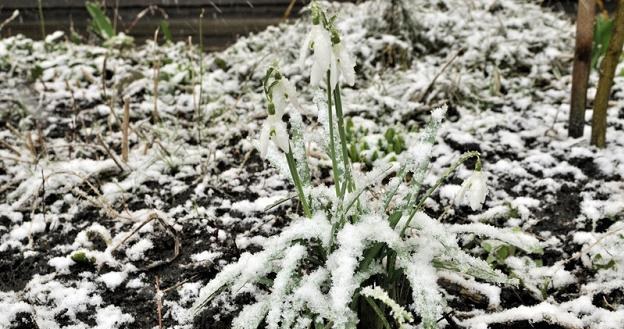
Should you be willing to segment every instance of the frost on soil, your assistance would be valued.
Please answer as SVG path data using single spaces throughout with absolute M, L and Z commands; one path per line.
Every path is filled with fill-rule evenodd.
M 261 161 L 254 145 L 265 112 L 261 84 L 266 66 L 276 60 L 294 85 L 301 85 L 310 78 L 295 62 L 300 48 L 291 41 L 304 39 L 308 29 L 307 20 L 284 24 L 241 39 L 225 51 L 204 56 L 205 75 L 198 78 L 197 51 L 182 43 L 155 47 L 151 44 L 121 51 L 69 43 L 60 38 L 39 42 L 17 36 L 0 40 L 0 328 L 36 323 L 41 328 L 145 328 L 157 325 L 154 280 L 159 275 L 165 326 L 181 328 L 202 327 L 227 328 L 243 308 L 249 319 L 269 309 L 261 301 L 267 292 L 236 281 L 237 297 L 216 298 L 202 315 L 192 320 L 188 313 L 206 283 L 225 268 L 251 279 L 270 269 L 227 267 L 281 237 L 326 239 L 320 227 L 280 232 L 296 210 L 288 179 Z M 422 215 L 419 220 L 434 226 L 454 224 L 464 253 L 493 261 L 501 271 L 520 280 L 518 288 L 498 287 L 447 272 L 438 273 L 446 308 L 460 325 L 480 329 L 497 322 L 512 328 L 528 321 L 570 328 L 620 328 L 624 320 L 624 244 L 622 239 L 624 156 L 623 77 L 615 78 L 613 109 L 609 111 L 608 148 L 601 151 L 588 146 L 586 139 L 568 139 L 566 125 L 574 28 L 566 18 L 524 1 L 503 0 L 494 2 L 409 0 L 414 31 L 396 30 L 379 15 L 387 1 L 329 5 L 330 10 L 340 15 L 338 26 L 357 64 L 355 86 L 344 88 L 345 114 L 379 140 L 389 126 L 403 130 L 407 146 L 418 146 L 418 134 L 434 105 L 448 99 L 449 110 L 431 155 L 432 178 L 442 173 L 462 151 L 481 151 L 489 189 L 483 211 L 451 207 L 462 181 L 471 175 L 471 168 L 460 169 L 458 176 L 427 201 L 425 211 L 442 219 L 433 225 Z M 294 294 L 318 314 L 329 313 L 328 305 L 341 306 L 342 291 L 335 289 L 327 301 L 317 287 L 332 275 L 321 270 L 305 274 Z M 129 97 L 131 126 L 129 162 L 118 166 L 98 140 L 116 154 L 120 151 L 122 97 Z M 181 254 L 170 264 L 146 272 L 146 265 L 171 257 L 175 243 L 165 227 L 155 220 L 137 229 L 153 211 L 158 211 L 181 239 Z M 158 106 L 161 123 L 151 121 L 153 60 L 161 60 Z M 304 116 L 316 117 L 317 109 L 309 89 L 299 94 Z M 514 249 L 520 229 L 537 237 L 519 242 L 536 248 Z M 285 268 L 295 263 L 303 250 L 287 249 Z M 492 242 L 483 240 L 492 225 L 505 230 Z M 311 170 L 328 169 L 328 159 L 319 156 Z M 429 91 L 424 90 L 452 57 L 456 56 Z M 201 82 L 201 121 L 194 120 Z M 42 68 L 40 79 L 31 80 L 32 67 Z M 314 154 L 321 140 L 306 140 Z M 278 280 L 270 289 L 283 289 Z M 348 270 L 347 263 L 332 270 Z M 427 187 L 435 182 L 425 177 Z

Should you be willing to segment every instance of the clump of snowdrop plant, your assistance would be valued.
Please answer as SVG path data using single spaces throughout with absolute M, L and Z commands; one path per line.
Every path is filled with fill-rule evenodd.
M 516 283 L 484 262 L 464 252 L 458 244 L 458 234 L 490 235 L 526 250 L 529 237 L 515 238 L 520 233 L 490 227 L 462 225 L 454 230 L 423 213 L 425 201 L 466 160 L 476 158 L 475 173 L 463 185 L 456 201 L 461 204 L 466 198 L 473 209 L 481 209 L 487 192 L 478 152 L 470 152 L 463 155 L 430 187 L 426 188 L 423 183 L 430 165 L 430 154 L 436 134 L 445 114 L 445 108 L 435 109 L 418 143 L 402 154 L 396 163 L 377 163 L 372 171 L 365 174 L 353 170 L 348 154 L 340 84 L 354 85 L 355 81 L 354 62 L 347 52 L 334 23 L 335 17 L 328 18 L 318 4 L 313 2 L 311 6 L 312 28 L 302 47 L 302 66 L 309 61 L 307 56 L 312 53 L 311 87 L 323 89 L 322 96 L 315 98 L 323 134 L 328 137 L 322 146 L 332 164 L 333 186 L 313 185 L 305 150 L 306 135 L 295 88 L 277 67 L 269 67 L 263 82 L 267 103 L 267 118 L 261 129 L 258 147 L 262 157 L 267 159 L 294 183 L 304 215 L 296 219 L 279 234 L 267 240 L 263 250 L 254 254 L 244 253 L 237 262 L 228 265 L 202 289 L 193 309 L 196 315 L 218 294 L 236 295 L 251 288 L 258 292 L 256 303 L 246 306 L 233 321 L 232 327 L 249 329 L 264 326 L 268 328 L 354 328 L 358 325 L 367 328 L 412 328 L 420 323 L 425 328 L 436 328 L 447 305 L 437 284 L 439 271 L 453 271 L 497 284 Z M 283 121 L 287 112 L 289 124 Z

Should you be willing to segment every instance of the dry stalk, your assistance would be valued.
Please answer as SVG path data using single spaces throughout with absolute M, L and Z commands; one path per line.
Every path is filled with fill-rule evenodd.
M 129 122 L 129 116 L 130 109 L 129 98 L 125 96 L 124 101 L 124 107 L 122 127 L 122 143 L 121 148 L 122 156 L 122 160 L 126 163 L 128 162 L 129 144 L 128 146 Z
M 154 64 L 153 83 L 153 91 L 152 89 L 153 97 L 153 106 L 152 115 L 154 123 L 160 122 L 160 117 L 158 111 L 158 89 L 160 69 L 160 60 L 155 50 L 155 56 L 156 59 Z M 156 50 L 157 45 L 159 29 L 157 28 L 154 35 L 154 46 Z
M 29 130 L 26 135 L 26 145 L 30 152 L 33 158 L 33 161 L 37 161 L 36 160 L 38 156 L 36 148 L 33 141 L 31 132 Z
M 162 302 L 162 293 L 160 289 L 160 280 L 158 275 L 156 275 L 155 280 L 155 290 L 156 288 L 155 299 L 157 308 L 157 312 L 159 328 L 163 329 L 162 312 L 162 307 L 163 309 Z
M 0 31 L 8 24 L 14 20 L 19 16 L 19 10 L 15 10 L 10 17 L 9 17 L 1 23 L 0 24 Z
M 162 290 L 163 295 L 168 292 L 179 287 L 185 283 L 189 282 L 192 280 L 196 279 L 199 275 L 196 274 L 185 280 L 181 281 L 180 281 L 174 285 Z
M 108 52 L 105 56 L 102 64 L 101 79 L 102 99 L 105 99 L 107 95 L 106 84 L 106 72 L 107 66 Z M 111 106 L 111 110 L 112 112 L 112 108 Z
M 283 19 L 287 19 L 289 18 L 291 14 L 293 9 L 296 2 L 296 0 L 291 0 L 283 16 Z
M 109 218 L 114 219 L 122 216 L 115 210 L 111 206 L 104 202 L 100 199 L 97 199 L 89 195 L 77 187 L 75 187 L 72 191 L 76 194 L 89 202 L 93 205 L 102 209 L 106 214 Z
M 428 85 L 414 100 L 417 102 L 422 102 L 425 98 L 431 91 L 437 80 L 454 61 L 463 50 L 464 49 L 459 49 L 461 50 L 456 51 L 438 72 L 431 81 Z
M 6 123 L 6 128 L 8 128 L 14 136 L 19 139 L 24 138 L 24 136 L 19 130 L 14 127 L 9 123 Z
M 0 140 L 0 146 L 1 146 L 7 149 L 19 157 L 21 157 L 21 155 L 16 149 L 6 142 L 5 142 L 2 140 Z
M 122 245 L 131 237 L 139 231 L 142 227 L 151 222 L 155 220 L 162 226 L 167 234 L 171 236 L 174 240 L 174 255 L 168 259 L 156 261 L 146 266 L 143 270 L 150 270 L 159 266 L 170 263 L 176 259 L 180 255 L 181 242 L 176 230 L 169 224 L 165 220 L 161 218 L 157 212 L 152 212 L 142 223 L 131 232 L 121 241 L 112 248 L 112 252 Z
M 4 156 L 0 156 L 0 159 L 8 161 L 12 161 L 20 163 L 26 163 L 31 164 L 34 162 L 32 161 L 16 158 Z
M 37 145 L 40 149 L 39 155 L 46 155 L 47 153 L 47 146 L 44 133 L 43 132 L 41 125 L 37 124 L 37 135 L 38 133 L 37 140 Z
M 136 16 L 127 28 L 126 27 L 125 33 L 129 35 L 130 32 L 143 17 L 148 13 L 152 15 L 156 15 L 156 12 L 160 12 L 160 13 L 163 18 L 164 19 L 168 19 L 168 14 L 161 8 L 156 5 L 152 4 L 145 8 L 136 15 Z
M 104 149 L 108 155 L 114 162 L 123 173 L 125 171 L 125 169 L 113 153 L 103 140 L 100 134 L 98 134 L 97 137 L 98 142 Z
M 66 78 L 65 81 L 66 89 L 70 91 L 71 107 L 73 115 L 73 121 L 71 131 L 71 142 L 68 150 L 69 156 L 68 156 L 71 160 L 71 156 L 73 152 L 73 145 L 76 140 L 77 132 L 77 115 L 78 111 L 77 110 L 75 98 L 73 90 L 70 85 L 68 80 Z

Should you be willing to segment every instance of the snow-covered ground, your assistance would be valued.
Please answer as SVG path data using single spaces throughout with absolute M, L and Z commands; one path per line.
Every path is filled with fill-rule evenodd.
M 158 326 L 157 304 L 161 303 L 165 328 L 225 328 L 241 308 L 255 299 L 253 291 L 241 294 L 235 301 L 220 297 L 196 319 L 187 314 L 202 286 L 244 251 L 257 251 L 267 237 L 276 234 L 299 210 L 289 198 L 296 195 L 288 180 L 261 159 L 254 146 L 265 111 L 261 82 L 267 67 L 276 61 L 285 75 L 298 86 L 307 86 L 308 73 L 298 65 L 299 46 L 308 28 L 307 20 L 284 24 L 240 40 L 223 52 L 203 56 L 203 68 L 196 48 L 183 43 L 118 50 L 69 43 L 58 33 L 42 43 L 17 36 L 0 40 L 0 328 L 149 328 Z M 589 147 L 588 138 L 571 139 L 566 136 L 574 28 L 566 18 L 526 1 L 409 0 L 411 28 L 383 14 L 388 2 L 379 0 L 358 4 L 326 5 L 338 15 L 338 25 L 357 64 L 357 85 L 344 89 L 345 109 L 361 139 L 374 147 L 391 127 L 409 144 L 414 142 L 434 106 L 445 103 L 450 107 L 434 150 L 429 185 L 464 151 L 480 150 L 491 191 L 482 212 L 449 206 L 471 168 L 464 168 L 427 203 L 427 212 L 449 223 L 482 223 L 522 230 L 539 238 L 543 250 L 533 253 L 517 250 L 497 240 L 488 241 L 469 235 L 464 242 L 465 249 L 521 281 L 520 286 L 491 286 L 451 273 L 441 273 L 449 308 L 448 318 L 440 323 L 452 328 L 528 328 L 530 323 L 555 328 L 621 328 L 624 321 L 624 79 L 616 77 L 605 150 Z M 130 106 L 129 162 L 121 160 L 123 101 L 127 96 Z M 315 118 L 314 91 L 300 90 L 304 116 Z M 318 155 L 314 170 L 315 177 L 328 178 L 330 160 Z M 394 156 L 380 149 L 379 156 Z M 589 89 L 590 103 L 596 89 Z

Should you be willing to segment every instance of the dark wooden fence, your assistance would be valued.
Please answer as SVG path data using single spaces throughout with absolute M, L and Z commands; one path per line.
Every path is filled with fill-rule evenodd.
M 192 36 L 196 43 L 199 33 L 199 14 L 204 9 L 204 17 L 202 21 L 204 42 L 208 50 L 219 49 L 234 41 L 236 37 L 261 30 L 282 20 L 291 0 L 122 0 L 96 0 L 105 5 L 108 16 L 112 19 L 116 2 L 118 3 L 118 30 L 123 31 L 129 29 L 129 33 L 140 41 L 151 37 L 163 18 L 163 12 L 166 13 L 174 39 L 182 40 Z M 69 31 L 71 26 L 80 34 L 87 35 L 89 17 L 85 7 L 85 0 L 42 0 L 45 23 L 45 28 L 47 33 L 57 30 Z M 40 23 L 37 0 L 0 0 L 0 23 L 16 9 L 20 10 L 20 17 L 5 28 L 2 32 L 3 36 L 21 33 L 33 38 L 41 38 Z M 310 0 L 295 0 L 291 17 L 295 17 L 301 9 Z M 156 6 L 160 8 L 149 12 L 132 27 L 132 23 L 139 13 L 150 6 Z M 353 0 L 341 0 L 341 2 L 353 2 Z

